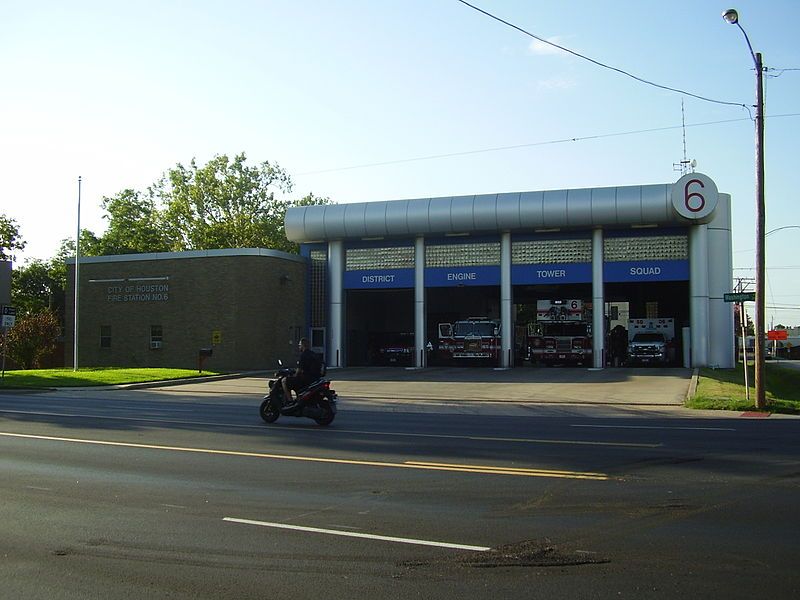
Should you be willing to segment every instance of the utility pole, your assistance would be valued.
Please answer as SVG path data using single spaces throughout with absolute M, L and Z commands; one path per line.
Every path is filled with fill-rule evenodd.
M 755 66 L 756 78 L 755 152 L 756 170 L 756 308 L 755 331 L 755 384 L 756 392 L 755 407 L 761 409 L 766 408 L 765 379 L 765 281 L 765 204 L 764 183 L 765 179 L 764 158 L 764 122 L 763 65 L 762 54 L 754 52 L 748 36 L 739 22 L 738 12 L 734 9 L 727 9 L 722 16 L 726 22 L 737 26 L 743 34 Z

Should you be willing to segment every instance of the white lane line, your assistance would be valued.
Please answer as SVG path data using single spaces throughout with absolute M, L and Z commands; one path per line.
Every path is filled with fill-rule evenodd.
M 372 534 L 308 527 L 271 522 L 267 522 L 229 517 L 224 517 L 222 521 L 273 528 L 332 535 L 408 544 L 440 547 L 445 548 L 483 552 L 491 550 L 491 547 L 476 546 L 418 539 L 387 536 Z
M 622 429 L 641 429 L 664 430 L 686 430 L 709 431 L 737 431 L 733 428 L 711 427 L 665 426 L 643 426 L 621 425 L 602 425 L 580 424 L 571 424 L 570 427 L 597 428 Z

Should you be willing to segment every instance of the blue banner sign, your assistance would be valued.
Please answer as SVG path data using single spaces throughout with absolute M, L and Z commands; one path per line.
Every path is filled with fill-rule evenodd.
M 425 283 L 426 287 L 483 286 L 496 286 L 500 284 L 500 266 L 475 266 L 473 267 L 430 267 L 425 269 Z
M 563 264 L 512 265 L 512 285 L 525 285 L 571 283 L 587 283 L 592 281 L 592 263 L 567 263 Z
M 345 271 L 343 277 L 343 287 L 346 289 L 378 289 L 401 288 L 414 288 L 414 269 L 407 268 L 402 269 L 361 270 L 355 271 Z
M 608 262 L 604 264 L 604 282 L 632 282 L 655 281 L 680 281 L 689 279 L 689 260 L 662 260 L 660 261 L 636 261 Z

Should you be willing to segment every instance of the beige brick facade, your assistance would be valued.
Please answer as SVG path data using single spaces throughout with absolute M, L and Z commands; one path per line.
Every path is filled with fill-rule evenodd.
M 216 371 L 271 370 L 279 359 L 292 365 L 296 359 L 296 341 L 301 336 L 308 335 L 305 314 L 306 262 L 300 256 L 272 250 L 256 249 L 233 249 L 81 258 L 80 262 L 78 367 L 106 366 L 197 368 L 199 348 L 213 348 L 213 355 L 204 361 L 204 368 Z M 74 261 L 68 264 L 65 365 L 73 366 Z

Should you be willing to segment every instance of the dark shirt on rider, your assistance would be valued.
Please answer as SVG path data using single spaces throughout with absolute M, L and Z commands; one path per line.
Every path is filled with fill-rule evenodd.
M 298 372 L 294 376 L 290 376 L 287 380 L 287 384 L 290 389 L 297 391 L 305 387 L 317 379 L 321 376 L 321 364 L 318 355 L 309 349 L 301 353 L 298 363 Z
M 299 358 L 298 365 L 299 369 L 302 370 L 303 375 L 313 379 L 318 379 L 320 376 L 320 361 L 318 355 L 308 348 L 307 350 L 303 351 Z

